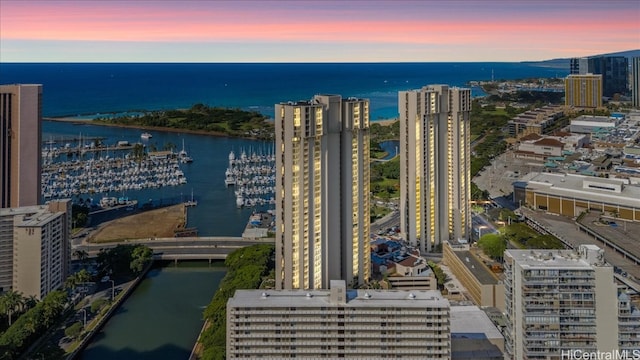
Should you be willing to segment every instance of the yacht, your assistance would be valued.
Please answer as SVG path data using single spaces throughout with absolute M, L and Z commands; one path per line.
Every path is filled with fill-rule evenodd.
M 141 139 L 146 140 L 150 139 L 151 137 L 152 139 L 152 135 L 150 133 L 146 132 L 141 134 Z

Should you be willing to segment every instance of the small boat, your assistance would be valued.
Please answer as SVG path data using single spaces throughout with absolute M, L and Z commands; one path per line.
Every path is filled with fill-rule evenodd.
M 152 136 L 150 133 L 146 132 L 141 134 L 141 139 L 147 140 L 153 137 Z
M 191 200 L 189 201 L 187 201 L 183 204 L 187 207 L 192 207 L 197 206 L 197 202 L 198 201 L 194 200 L 193 194 L 193 190 L 192 189 L 191 196 Z

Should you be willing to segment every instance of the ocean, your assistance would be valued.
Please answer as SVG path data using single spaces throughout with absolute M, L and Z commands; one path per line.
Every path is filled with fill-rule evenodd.
M 268 116 L 273 117 L 273 105 L 280 102 L 310 99 L 314 94 L 327 93 L 370 98 L 371 120 L 397 117 L 397 91 L 418 88 L 426 84 L 442 83 L 454 86 L 464 86 L 470 81 L 496 79 L 567 76 L 557 70 L 516 63 L 387 63 L 365 64 L 67 64 L 20 64 L 0 63 L 0 83 L 43 83 L 43 116 L 48 117 L 77 116 L 83 117 L 142 110 L 157 110 L 189 107 L 196 103 L 218 106 L 256 110 Z M 84 200 L 90 197 L 95 204 L 104 196 L 125 196 L 143 203 L 152 202 L 157 205 L 189 199 L 192 192 L 199 205 L 188 210 L 188 226 L 197 228 L 201 236 L 240 236 L 254 208 L 237 208 L 233 186 L 227 187 L 224 182 L 229 153 L 268 153 L 273 151 L 271 143 L 243 139 L 154 131 L 149 131 L 154 135 L 147 143 L 161 149 L 168 144 L 177 145 L 179 150 L 183 142 L 194 163 L 181 166 L 188 184 L 157 189 L 131 190 L 120 193 L 83 195 Z M 73 137 L 102 137 L 106 145 L 113 145 L 120 141 L 139 142 L 142 130 L 50 121 L 44 121 L 42 141 Z M 474 95 L 482 95 L 480 89 L 474 89 Z
M 82 116 L 133 111 L 187 108 L 196 103 L 258 111 L 272 118 L 274 103 L 309 99 L 316 94 L 339 94 L 345 97 L 360 97 L 370 99 L 371 120 L 397 118 L 397 91 L 415 89 L 427 84 L 446 84 L 463 87 L 472 80 L 511 79 L 538 77 L 565 77 L 569 72 L 519 63 L 0 63 L 0 84 L 31 83 L 43 84 L 43 113 L 44 117 Z M 482 91 L 476 88 L 472 91 L 474 96 L 482 95 Z

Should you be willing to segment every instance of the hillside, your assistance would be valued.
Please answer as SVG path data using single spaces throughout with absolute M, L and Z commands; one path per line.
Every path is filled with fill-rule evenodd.
M 556 59 L 552 59 L 543 61 L 525 61 L 521 63 L 537 66 L 553 68 L 564 69 L 568 69 L 569 67 L 570 58 L 560 58 Z M 629 58 L 634 57 L 640 57 L 640 49 L 635 50 L 631 50 L 612 53 L 592 55 L 586 57 L 599 56 L 624 56 Z

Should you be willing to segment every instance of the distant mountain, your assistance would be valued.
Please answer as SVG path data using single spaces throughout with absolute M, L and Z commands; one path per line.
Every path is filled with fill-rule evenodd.
M 525 61 L 521 63 L 537 66 L 555 68 L 569 69 L 570 58 L 557 58 L 559 59 L 554 59 L 542 61 Z M 635 50 L 631 50 L 612 53 L 602 54 L 587 56 L 585 57 L 600 56 L 624 56 L 629 58 L 636 57 L 640 57 L 640 49 Z

